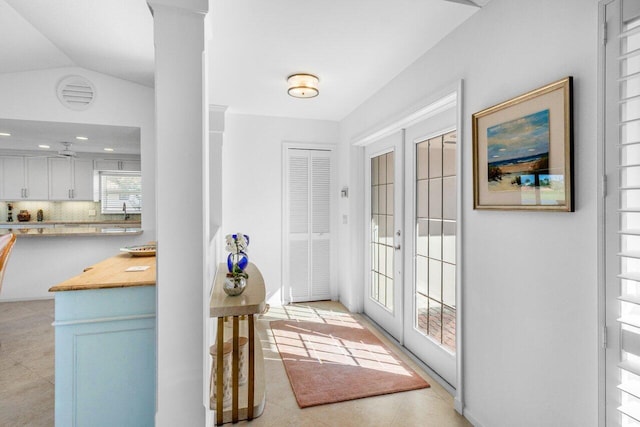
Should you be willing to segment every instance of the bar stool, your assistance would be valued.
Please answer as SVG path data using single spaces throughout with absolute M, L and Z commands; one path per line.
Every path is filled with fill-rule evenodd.
M 222 371 L 223 391 L 223 405 L 227 406 L 231 403 L 232 397 L 231 381 L 232 361 L 232 351 L 233 347 L 231 343 L 227 342 L 223 346 L 223 367 Z M 210 347 L 210 354 L 212 357 L 212 361 L 210 385 L 210 403 L 214 407 L 217 396 L 217 388 L 216 386 L 218 378 L 217 374 L 218 370 L 216 365 L 217 347 L 215 344 Z

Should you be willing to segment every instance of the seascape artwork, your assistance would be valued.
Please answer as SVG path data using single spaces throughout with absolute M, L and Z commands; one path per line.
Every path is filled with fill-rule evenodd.
M 549 143 L 550 139 L 549 126 L 549 108 L 526 116 L 487 128 L 487 141 L 488 183 L 489 191 L 506 191 L 523 190 L 527 188 L 553 185 L 557 184 L 557 180 L 549 180 Z M 540 181 L 542 176 L 544 183 Z

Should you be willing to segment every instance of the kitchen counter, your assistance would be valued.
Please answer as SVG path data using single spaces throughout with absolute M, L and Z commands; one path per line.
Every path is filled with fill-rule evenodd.
M 137 235 L 144 233 L 138 224 L 137 226 L 133 224 L 128 225 L 116 224 L 102 224 L 94 226 L 86 225 L 80 225 L 74 226 L 66 225 L 63 227 L 48 227 L 38 226 L 36 222 L 32 228 L 27 228 L 23 225 L 18 228 L 0 228 L 0 235 L 12 233 L 19 237 L 44 237 L 67 236 L 110 236 Z
M 55 422 L 57 426 L 79 426 L 96 425 L 96 420 L 104 426 L 153 426 L 155 413 L 156 317 L 156 257 L 133 257 L 129 254 L 122 253 L 99 262 L 88 268 L 82 273 L 50 288 L 55 295 Z M 149 266 L 145 271 L 125 272 L 131 266 Z
M 50 288 L 51 292 L 117 288 L 155 285 L 156 281 L 156 257 L 134 257 L 127 253 L 123 253 L 107 259 L 87 268 L 83 273 Z M 143 271 L 126 272 L 129 267 L 145 266 L 150 268 Z
M 125 225 L 140 226 L 141 221 L 137 220 L 127 220 L 119 219 L 117 220 L 95 220 L 91 221 L 83 220 L 49 220 L 39 221 L 33 220 L 21 222 L 16 220 L 12 222 L 0 221 L 0 227 L 11 226 L 24 226 L 28 227 L 30 226 L 34 228 L 39 226 L 58 225 L 95 225 L 99 224 L 114 225 Z

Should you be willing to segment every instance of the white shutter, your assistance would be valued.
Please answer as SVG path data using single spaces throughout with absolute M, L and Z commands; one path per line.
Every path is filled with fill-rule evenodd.
M 312 152 L 312 227 L 313 233 L 329 233 L 330 216 L 330 159 L 327 152 Z
M 291 153 L 290 149 L 287 169 L 288 187 L 288 223 L 289 227 L 288 244 L 288 251 L 289 255 L 287 261 L 290 299 L 295 301 L 307 298 L 309 291 L 309 243 L 308 239 L 309 207 L 309 159 L 307 154 L 303 152 Z
M 288 211 L 289 215 L 289 233 L 307 233 L 309 220 L 308 215 L 308 208 L 309 162 L 308 155 L 289 155 L 288 170 L 288 175 L 289 191 L 288 193 L 289 207 Z
M 607 132 L 605 142 L 607 153 L 608 172 L 615 191 L 607 202 L 608 252 L 607 276 L 608 288 L 618 294 L 617 310 L 619 327 L 616 331 L 615 342 L 619 371 L 606 373 L 616 384 L 619 391 L 616 405 L 620 415 L 620 425 L 639 425 L 640 419 L 640 17 L 628 7 L 632 2 L 619 1 L 607 8 L 607 20 L 610 24 L 613 35 L 606 48 L 607 62 Z M 612 233 L 617 228 L 617 236 Z
M 330 298 L 330 212 L 330 188 L 331 176 L 329 151 L 316 150 L 288 149 L 286 157 L 286 202 L 285 210 L 287 214 L 286 223 L 286 254 L 285 279 L 288 289 L 288 296 L 291 301 L 306 301 Z
M 314 239 L 312 246 L 313 255 L 312 262 L 312 297 L 315 299 L 326 299 L 330 298 L 330 240 L 327 238 L 323 239 Z
M 312 151 L 311 155 L 312 163 L 312 183 L 311 187 L 312 201 L 312 276 L 311 280 L 312 286 L 311 298 L 316 299 L 325 299 L 330 298 L 330 187 L 330 153 L 326 151 Z

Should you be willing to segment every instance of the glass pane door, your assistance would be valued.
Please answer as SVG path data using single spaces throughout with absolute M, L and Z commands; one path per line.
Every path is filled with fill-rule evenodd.
M 408 233 L 406 241 L 407 251 L 411 256 L 406 263 L 406 284 L 404 304 L 405 318 L 404 345 L 408 349 L 451 385 L 456 385 L 457 371 L 456 357 L 457 245 L 458 232 L 457 215 L 458 192 L 457 179 L 458 156 L 456 131 L 446 127 L 447 123 L 455 123 L 455 112 L 414 125 L 406 130 L 406 163 L 410 165 L 406 174 L 406 196 L 412 199 L 412 209 L 405 218 Z
M 451 132 L 416 144 L 416 230 L 416 247 L 415 268 L 416 274 L 414 327 L 419 331 L 450 351 L 455 353 L 456 309 L 456 138 L 455 132 Z
M 403 168 L 402 132 L 398 132 L 366 148 L 365 170 L 366 226 L 365 235 L 367 239 L 366 253 L 364 309 L 367 315 L 398 340 L 402 340 L 403 313 L 402 308 L 402 287 L 401 272 L 403 268 L 401 240 L 402 234 L 403 209 L 402 186 L 396 186 L 404 179 Z
M 370 222 L 371 242 L 370 297 L 388 310 L 393 311 L 394 266 L 394 167 L 394 151 L 371 158 L 371 183 L 370 187 L 371 197 L 371 213 Z

